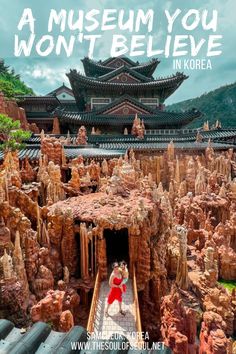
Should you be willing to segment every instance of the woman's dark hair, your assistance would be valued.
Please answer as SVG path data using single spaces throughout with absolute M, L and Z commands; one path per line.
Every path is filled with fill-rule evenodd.
M 119 266 L 118 262 L 114 262 L 112 265 L 112 269 L 116 268 L 114 267 L 119 267 Z
M 126 266 L 127 264 L 124 260 L 120 262 L 119 265 L 122 266 L 122 265 Z

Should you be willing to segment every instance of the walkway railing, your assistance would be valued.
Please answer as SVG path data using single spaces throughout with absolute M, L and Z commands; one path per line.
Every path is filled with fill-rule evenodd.
M 93 295 L 91 305 L 88 322 L 87 326 L 87 330 L 90 334 L 94 332 L 94 324 L 96 319 L 96 315 L 98 308 L 98 302 L 100 293 L 101 285 L 100 272 L 98 268 L 98 270 L 95 282 Z M 136 276 L 135 267 L 133 269 L 132 287 L 133 293 L 133 308 L 134 328 L 135 328 L 137 332 L 141 333 L 142 331 L 141 320 L 139 306 L 139 305 Z M 138 335 L 138 339 L 137 337 L 138 342 L 142 342 L 142 340 Z M 104 321 L 103 317 L 103 313 L 101 319 Z
M 91 333 L 93 332 L 95 319 L 96 311 L 98 302 L 100 287 L 100 272 L 99 267 L 98 269 L 95 282 L 93 295 L 91 304 L 89 316 L 87 326 L 87 330 L 90 334 Z
M 139 306 L 138 293 L 137 289 L 136 274 L 135 267 L 133 267 L 133 287 L 134 303 L 135 313 L 135 317 L 137 332 L 141 333 L 142 331 L 141 320 Z

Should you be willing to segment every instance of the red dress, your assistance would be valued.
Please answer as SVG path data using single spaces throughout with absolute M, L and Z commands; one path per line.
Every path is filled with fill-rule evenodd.
M 126 284 L 122 284 L 123 292 L 126 292 L 127 288 Z
M 115 300 L 119 300 L 117 301 L 122 302 L 122 290 L 118 287 L 111 287 L 110 291 L 108 295 L 108 304 L 112 304 Z M 122 278 L 114 277 L 113 282 L 113 284 L 119 286 L 121 283 L 123 279 Z

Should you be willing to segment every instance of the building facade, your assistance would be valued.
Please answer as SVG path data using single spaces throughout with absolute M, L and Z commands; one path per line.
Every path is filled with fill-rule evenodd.
M 159 62 L 156 58 L 147 63 L 142 64 L 133 61 L 125 57 L 119 57 L 97 62 L 85 57 L 82 61 L 84 68 L 85 75 L 73 70 L 67 74 L 76 100 L 76 105 L 62 105 L 55 111 L 55 115 L 59 118 L 63 133 L 68 131 L 76 133 L 78 125 L 85 125 L 88 131 L 94 128 L 104 134 L 122 134 L 125 130 L 130 135 L 135 115 L 142 119 L 146 129 L 152 129 L 181 128 L 188 123 L 201 116 L 201 113 L 194 109 L 188 112 L 180 113 L 166 112 L 164 108 L 164 102 L 183 82 L 188 77 L 181 73 L 177 73 L 171 77 L 154 79 L 153 74 Z
M 223 129 L 218 121 L 213 129 L 206 124 L 198 129 L 187 128 L 189 123 L 201 117 L 202 113 L 193 108 L 189 111 L 181 112 L 172 112 L 165 110 L 165 100 L 173 94 L 188 77 L 181 72 L 169 77 L 155 79 L 153 75 L 160 62 L 157 58 L 145 63 L 135 62 L 127 57 L 109 58 L 103 61 L 95 61 L 85 57 L 82 61 L 84 69 L 84 74 L 72 69 L 67 75 L 71 85 L 71 89 L 63 85 L 44 96 L 32 96 L 22 97 L 20 104 L 25 110 L 28 121 L 37 125 L 40 131 L 44 130 L 46 134 L 57 134 L 57 137 L 70 135 L 70 143 L 63 145 L 68 158 L 87 153 L 90 158 L 97 156 L 106 157 L 118 155 L 132 148 L 139 155 L 150 155 L 164 152 L 171 140 L 179 152 L 201 153 L 208 145 L 210 140 L 213 148 L 219 150 L 226 150 L 235 146 L 236 142 L 236 129 Z M 29 155 L 38 156 L 40 148 L 40 136 L 33 136 L 28 143 Z M 82 149 L 78 145 L 77 135 L 81 126 L 86 127 L 87 141 L 86 139 L 87 149 Z

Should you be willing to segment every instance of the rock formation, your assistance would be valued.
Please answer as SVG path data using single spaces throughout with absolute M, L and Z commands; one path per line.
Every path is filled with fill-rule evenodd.
M 53 125 L 52 134 L 59 135 L 60 133 L 60 125 L 59 121 L 57 117 L 54 117 L 53 121 Z
M 22 162 L 21 171 L 20 169 L 21 176 L 21 180 L 22 178 L 23 183 L 27 183 L 32 182 L 35 180 L 35 174 L 36 174 L 31 165 L 29 162 L 28 158 L 25 158 Z
M 47 137 L 47 136 L 42 139 L 41 140 L 41 154 L 47 156 L 48 161 L 52 161 L 56 164 L 61 165 L 62 153 L 62 144 L 59 140 L 54 137 Z
M 78 131 L 77 136 L 77 137 L 76 141 L 78 145 L 86 145 L 87 143 L 87 132 L 85 127 L 83 126 L 81 126 Z
M 27 130 L 29 130 L 29 125 L 27 121 L 25 112 L 23 108 L 19 107 L 18 106 L 15 100 L 7 100 L 2 92 L 0 92 L 0 114 L 4 114 L 10 117 L 15 120 L 19 120 L 21 123 L 21 128 Z
M 143 120 L 139 119 L 136 113 L 134 120 L 131 132 L 131 134 L 135 136 L 140 139 L 143 139 L 144 137 L 145 130 L 145 126 Z
M 187 230 L 183 227 L 178 226 L 177 229 L 177 233 L 179 240 L 179 256 L 177 269 L 176 282 L 179 287 L 184 290 L 187 290 L 188 286 L 188 279 L 187 258 Z
M 51 160 L 48 165 L 48 170 L 49 182 L 47 186 L 47 199 L 48 203 L 54 203 L 65 198 L 65 195 L 63 187 L 61 180 L 61 173 L 60 168 L 58 165 L 54 165 L 54 164 Z
M 13 246 L 11 242 L 11 237 L 9 228 L 6 227 L 5 223 L 3 218 L 1 216 L 0 223 L 0 257 L 3 256 L 4 251 L 10 252 L 8 251 L 13 248 Z
M 226 323 L 222 320 L 221 316 L 214 312 L 210 311 L 209 312 L 205 312 L 203 316 L 203 320 L 200 335 L 200 345 L 199 352 L 200 354 L 209 353 L 215 354 L 222 353 L 231 353 L 231 344 L 229 340 L 225 335 Z
M 161 333 L 165 344 L 172 349 L 174 353 L 178 354 L 189 353 L 198 353 L 198 346 L 196 342 L 197 326 L 197 314 L 196 309 L 191 308 L 186 301 L 190 302 L 195 300 L 186 293 L 182 293 L 173 287 L 170 295 L 165 296 L 162 303 L 161 310 L 162 321 L 161 328 Z
M 8 153 L 0 167 L 0 315 L 21 326 L 27 326 L 38 320 L 50 322 L 55 330 L 67 331 L 75 324 L 86 324 L 95 279 L 98 269 L 102 280 L 106 280 L 109 272 L 109 237 L 124 237 L 127 241 L 126 257 L 129 262 L 130 279 L 135 269 L 143 331 L 148 331 L 152 341 L 163 341 L 176 353 L 229 353 L 232 347 L 230 338 L 236 331 L 236 308 L 235 291 L 231 294 L 219 281 L 236 279 L 236 184 L 234 179 L 236 171 L 235 153 L 231 152 L 215 152 L 209 143 L 204 154 L 177 153 L 174 143 L 170 142 L 167 150 L 161 155 L 146 156 L 130 150 L 123 157 L 106 160 L 90 159 L 79 156 L 71 160 L 65 157 L 64 144 L 72 144 L 76 139 L 69 136 L 64 138 L 48 137 L 41 132 L 41 154 L 38 165 L 29 160 L 20 161 L 16 153 Z M 136 116 L 132 134 L 143 138 L 144 126 Z M 87 144 L 86 129 L 81 126 L 77 138 L 77 144 Z M 197 328 L 201 329 L 199 336 Z

